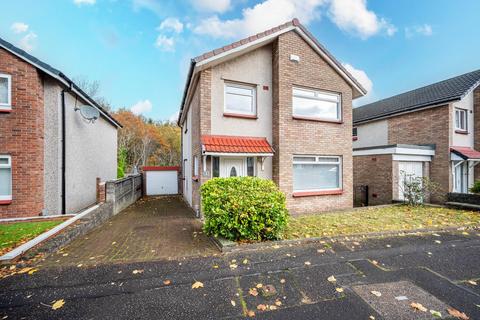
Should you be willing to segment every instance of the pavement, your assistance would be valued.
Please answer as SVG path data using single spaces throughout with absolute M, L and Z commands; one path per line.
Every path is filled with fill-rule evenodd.
M 251 316 L 262 319 L 437 319 L 432 313 L 439 312 L 442 319 L 457 319 L 449 316 L 447 309 L 452 308 L 464 313 L 471 319 L 480 319 L 480 232 L 476 230 L 369 239 L 346 239 L 306 245 L 274 245 L 258 250 L 203 257 L 183 257 L 177 259 L 128 263 L 105 263 L 92 266 L 61 264 L 57 266 L 40 266 L 38 271 L 32 274 L 19 274 L 0 280 L 0 319 L 96 319 L 242 319 Z M 65 303 L 61 308 L 53 310 L 52 305 L 61 298 Z M 427 311 L 415 310 L 410 303 L 420 303 Z
M 41 265 L 46 266 L 84 265 L 93 266 L 106 263 L 121 263 L 181 258 L 187 256 L 205 256 L 219 253 L 218 249 L 202 231 L 202 223 L 194 217 L 193 213 L 179 197 L 173 196 L 169 197 L 163 196 L 161 197 L 149 197 L 143 198 L 86 235 L 78 238 L 61 250 L 49 256 Z

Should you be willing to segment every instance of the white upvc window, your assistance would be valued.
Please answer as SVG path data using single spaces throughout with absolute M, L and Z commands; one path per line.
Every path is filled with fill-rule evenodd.
M 11 86 L 12 88 L 11 81 L 11 76 L 6 74 L 1 74 L 0 72 L 0 111 L 3 110 L 11 110 L 11 104 L 12 95 L 11 93 L 12 91 Z
M 338 190 L 342 189 L 342 158 L 339 156 L 294 155 L 293 158 L 293 192 L 302 192 Z
M 256 86 L 243 84 L 233 83 L 227 82 L 229 83 L 225 83 L 224 106 L 224 112 L 226 113 L 252 116 L 256 116 Z
M 468 111 L 469 110 L 456 108 L 455 111 L 455 129 L 458 130 L 464 131 L 468 131 Z
M 11 157 L 7 155 L 0 155 L 0 201 L 5 201 L 12 200 L 12 170 Z
M 341 121 L 342 117 L 341 94 L 323 91 L 301 88 L 295 88 L 294 86 L 292 94 L 293 117 L 306 118 L 316 120 L 337 121 Z

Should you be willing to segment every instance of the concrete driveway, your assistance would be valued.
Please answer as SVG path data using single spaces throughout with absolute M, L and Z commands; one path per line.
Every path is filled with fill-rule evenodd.
M 196 256 L 208 256 L 220 253 L 210 240 L 202 232 L 202 223 L 193 217 L 193 213 L 179 197 L 148 197 L 138 201 L 99 227 L 82 237 L 77 239 L 60 251 L 49 256 L 41 265 L 47 266 L 52 265 L 93 265 L 105 263 L 128 262 L 136 262 L 153 260 L 174 259 Z

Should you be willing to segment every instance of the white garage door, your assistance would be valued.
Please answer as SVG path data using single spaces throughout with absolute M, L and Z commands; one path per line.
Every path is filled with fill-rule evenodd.
M 404 162 L 399 162 L 399 167 L 398 165 L 399 171 L 399 200 L 404 200 L 404 195 L 403 193 L 405 178 L 409 179 L 417 177 L 423 177 L 423 163 L 421 162 L 407 161 L 402 161 Z
M 178 194 L 178 171 L 173 170 L 171 171 L 146 171 L 146 195 L 165 195 Z

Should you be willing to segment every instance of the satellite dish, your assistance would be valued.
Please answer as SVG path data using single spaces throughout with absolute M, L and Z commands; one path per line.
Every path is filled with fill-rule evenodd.
M 99 110 L 89 105 L 81 105 L 80 107 L 76 108 L 76 111 L 79 110 L 82 117 L 90 123 L 94 123 L 99 117 L 100 115 Z

